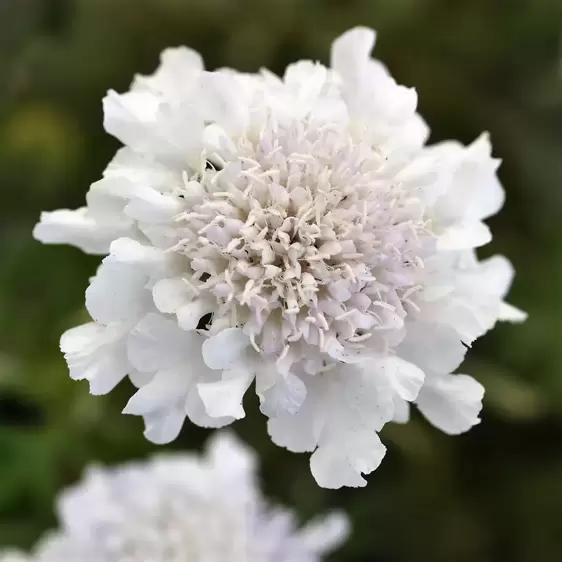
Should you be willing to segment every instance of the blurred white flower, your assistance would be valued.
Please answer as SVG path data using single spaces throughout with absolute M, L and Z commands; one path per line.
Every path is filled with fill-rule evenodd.
M 30 558 L 14 552 L 0 555 L 1 562 L 319 562 L 322 556 L 339 546 L 348 535 L 348 520 L 343 514 L 335 512 L 298 530 L 290 510 L 269 507 L 262 498 L 257 484 L 255 456 L 241 443 L 228 434 L 219 434 L 212 440 L 205 456 L 182 454 L 157 457 L 147 462 L 134 463 L 113 469 L 91 468 L 84 481 L 61 495 L 58 506 L 61 528 L 41 541 Z
M 16 551 L 8 551 L 0 554 L 0 562 L 32 562 L 32 558 L 29 556 L 23 554 Z
M 91 185 L 85 208 L 44 213 L 34 233 L 43 243 L 71 243 L 87 252 L 108 254 L 86 293 L 86 305 L 94 321 L 64 333 L 61 343 L 73 379 L 88 379 L 93 394 L 107 393 L 127 374 L 139 388 L 124 411 L 145 417 L 147 438 L 160 443 L 175 439 L 186 417 L 198 425 L 217 428 L 244 416 L 243 396 L 253 382 L 273 441 L 293 451 L 311 451 L 311 469 L 320 486 L 364 486 L 363 475 L 377 468 L 386 451 L 376 434 L 387 421 L 407 421 L 410 402 L 415 402 L 430 422 L 449 433 L 462 433 L 478 422 L 484 388 L 467 375 L 452 375 L 462 361 L 466 347 L 501 320 L 521 321 L 525 314 L 503 302 L 514 274 L 508 261 L 500 255 L 479 263 L 474 249 L 492 240 L 484 220 L 498 211 L 505 200 L 487 134 L 467 147 L 451 142 L 425 147 L 428 128 L 416 112 L 417 92 L 396 83 L 382 64 L 369 58 L 376 36 L 370 29 L 355 28 L 333 42 L 331 68 L 305 60 L 288 67 L 282 79 L 266 71 L 249 75 L 226 69 L 205 73 L 200 55 L 184 47 L 164 51 L 160 68 L 151 77 L 137 76 L 128 94 L 109 93 L 104 101 L 105 129 L 124 143 L 100 181 Z

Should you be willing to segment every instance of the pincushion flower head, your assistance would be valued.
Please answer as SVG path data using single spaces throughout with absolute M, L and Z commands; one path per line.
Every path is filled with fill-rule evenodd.
M 348 535 L 348 520 L 342 513 L 334 512 L 297 530 L 291 510 L 270 507 L 262 498 L 257 484 L 255 459 L 253 453 L 230 435 L 218 435 L 211 442 L 206 455 L 202 457 L 186 454 L 164 456 L 111 469 L 97 467 L 90 469 L 83 482 L 61 494 L 57 507 L 62 528 L 50 534 L 38 544 L 31 557 L 15 552 L 0 554 L 0 562 L 319 562 L 325 554 L 337 547 Z
M 198 54 L 184 47 L 166 50 L 154 76 L 137 76 L 127 94 L 109 93 L 104 101 L 105 129 L 125 144 L 87 195 L 87 207 L 44 213 L 34 235 L 45 243 L 70 243 L 89 253 L 108 254 L 86 292 L 86 306 L 94 321 L 64 333 L 61 343 L 73 379 L 88 379 L 93 394 L 107 393 L 127 374 L 139 388 L 124 412 L 144 416 L 147 438 L 159 443 L 174 440 L 187 416 L 195 424 L 217 428 L 244 416 L 243 395 L 254 386 L 274 442 L 296 452 L 312 451 L 311 469 L 319 484 L 326 487 L 361 486 L 386 454 L 377 434 L 386 422 L 407 420 L 409 403 L 414 401 L 429 421 L 449 434 L 462 433 L 478 422 L 484 388 L 469 376 L 453 373 L 462 361 L 467 347 L 500 320 L 521 321 L 525 315 L 503 301 L 514 271 L 501 255 L 479 262 L 474 249 L 492 240 L 484 220 L 499 210 L 504 198 L 487 134 L 466 147 L 453 141 L 426 147 L 427 127 L 416 111 L 416 91 L 397 84 L 382 64 L 370 58 L 376 35 L 370 29 L 356 28 L 339 37 L 332 46 L 331 68 L 305 60 L 289 66 L 281 79 L 265 69 L 257 74 L 241 74 L 227 68 L 207 73 Z

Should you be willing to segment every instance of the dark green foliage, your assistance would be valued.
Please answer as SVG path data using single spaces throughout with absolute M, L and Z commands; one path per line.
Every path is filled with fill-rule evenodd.
M 409 426 L 387 426 L 382 435 L 390 450 L 381 469 L 372 475 L 367 489 L 330 492 L 317 487 L 309 473 L 306 456 L 293 455 L 272 445 L 254 403 L 248 403 L 249 416 L 235 428 L 261 454 L 264 486 L 272 497 L 297 507 L 304 518 L 332 506 L 342 506 L 353 516 L 354 537 L 335 559 L 347 562 L 558 562 L 562 559 L 562 227 L 562 60 L 560 56 L 562 3 L 552 0 L 4 0 L 0 1 L 0 529 L 0 544 L 29 545 L 54 522 L 53 499 L 57 491 L 78 478 L 84 466 L 95 459 L 108 464 L 141 457 L 156 449 L 142 438 L 142 420 L 119 414 L 132 390 L 125 383 L 108 397 L 89 397 L 86 383 L 71 383 L 58 348 L 58 336 L 67 328 L 84 320 L 83 293 L 98 261 L 71 248 L 42 247 L 31 239 L 31 230 L 42 209 L 81 206 L 88 185 L 97 179 L 118 145 L 102 131 L 101 99 L 107 89 L 125 90 L 135 72 L 151 73 L 163 48 L 183 43 L 202 51 L 210 68 L 228 65 L 245 71 L 267 66 L 278 72 L 295 58 L 328 59 L 330 40 L 347 28 L 361 23 L 379 29 L 378 54 L 401 82 L 418 87 L 421 111 L 432 126 L 434 141 L 453 136 L 467 142 L 489 129 L 497 155 L 505 160 L 500 172 L 509 197 L 504 212 L 492 221 L 495 240 L 482 254 L 501 252 L 512 258 L 518 273 L 510 301 L 531 313 L 524 326 L 501 326 L 474 346 L 465 368 L 488 388 L 482 424 L 465 436 L 449 439 L 417 417 Z M 189 425 L 172 448 L 198 448 L 207 433 Z

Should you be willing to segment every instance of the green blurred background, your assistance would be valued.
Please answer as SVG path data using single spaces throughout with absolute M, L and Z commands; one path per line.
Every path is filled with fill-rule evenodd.
M 531 313 L 523 326 L 502 325 L 475 345 L 463 370 L 476 376 L 487 388 L 482 424 L 463 437 L 448 438 L 417 417 L 407 426 L 387 426 L 382 433 L 389 450 L 383 466 L 370 477 L 367 489 L 328 492 L 317 487 L 309 473 L 307 455 L 293 455 L 269 443 L 264 421 L 249 404 L 250 415 L 235 428 L 261 454 L 264 487 L 273 498 L 296 507 L 304 519 L 331 506 L 343 506 L 353 518 L 354 536 L 334 558 L 343 562 L 560 562 L 562 558 L 562 116 L 562 2 L 553 0 L 0 0 L 0 523 L 0 543 L 28 546 L 46 529 L 54 525 L 53 502 L 56 492 L 79 477 L 85 465 L 96 459 L 110 464 L 144 456 L 156 448 L 143 440 L 141 419 L 119 414 L 132 390 L 125 382 L 108 397 L 89 397 L 86 383 L 71 383 L 57 346 L 60 333 L 85 319 L 83 293 L 98 261 L 68 247 L 44 247 L 32 240 L 31 229 L 41 210 L 81 206 L 89 184 L 97 179 L 119 144 L 102 131 L 101 99 L 107 89 L 126 90 L 134 72 L 150 73 L 156 66 L 161 49 L 184 43 L 203 52 L 209 68 L 226 65 L 253 72 L 263 65 L 281 73 L 286 64 L 301 57 L 327 61 L 331 39 L 357 23 L 374 27 L 380 32 L 376 53 L 402 83 L 418 87 L 421 110 L 432 127 L 432 141 L 454 137 L 468 143 L 483 130 L 490 130 L 496 154 L 504 160 L 500 173 L 509 197 L 503 213 L 491 221 L 495 239 L 481 254 L 504 253 L 514 261 L 518 273 L 510 301 Z M 199 448 L 208 433 L 188 425 L 172 448 Z

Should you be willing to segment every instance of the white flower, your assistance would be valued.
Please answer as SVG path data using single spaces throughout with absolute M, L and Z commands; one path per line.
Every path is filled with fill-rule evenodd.
M 30 559 L 12 551 L 0 556 L 2 562 L 319 562 L 324 555 L 337 547 L 348 535 L 348 520 L 343 514 L 335 512 L 298 530 L 293 515 L 289 510 L 269 506 L 263 499 L 258 488 L 254 455 L 241 443 L 228 434 L 221 434 L 212 440 L 205 456 L 185 454 L 164 456 L 111 469 L 97 467 L 89 470 L 83 482 L 61 494 L 58 506 L 61 528 L 41 541 Z
M 8 551 L 0 554 L 0 562 L 32 562 L 32 558 L 25 555 L 16 551 Z
M 288 67 L 282 79 L 265 70 L 258 74 L 240 74 L 228 69 L 205 73 L 199 55 L 185 48 L 165 50 L 159 70 L 152 77 L 137 77 L 128 94 L 109 93 L 104 101 L 105 129 L 125 144 L 87 196 L 87 208 L 43 214 L 34 236 L 46 243 L 70 242 L 86 251 L 108 254 L 86 293 L 86 304 L 94 323 L 68 331 L 60 341 L 74 379 L 88 379 L 93 393 L 107 392 L 127 374 L 140 389 L 124 411 L 145 417 L 147 437 L 158 443 L 175 439 L 186 416 L 198 425 L 219 427 L 244 416 L 243 396 L 253 382 L 273 441 L 294 451 L 312 451 L 311 468 L 318 482 L 325 487 L 361 486 L 386 453 L 376 434 L 387 421 L 407 421 L 409 402 L 416 402 L 431 422 L 449 433 L 460 433 L 478 422 L 483 390 L 471 377 L 452 374 L 462 361 L 466 347 L 500 320 L 522 321 L 524 314 L 503 302 L 514 272 L 503 256 L 479 263 L 474 250 L 492 239 L 484 220 L 498 211 L 504 198 L 487 134 L 467 147 L 452 142 L 426 147 L 428 128 L 416 112 L 416 91 L 397 84 L 382 64 L 369 58 L 375 38 L 373 31 L 359 27 L 346 33 L 333 44 L 331 69 L 305 60 Z

